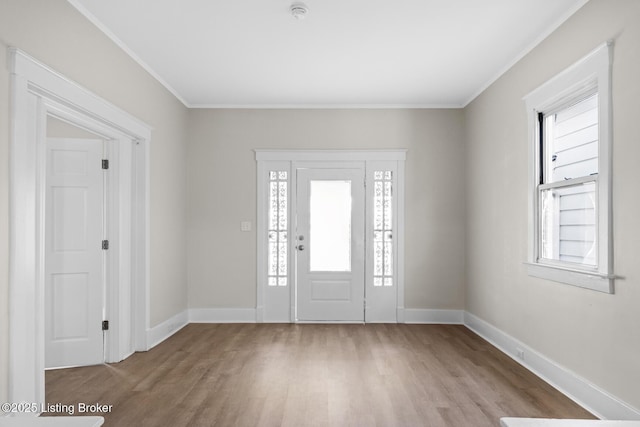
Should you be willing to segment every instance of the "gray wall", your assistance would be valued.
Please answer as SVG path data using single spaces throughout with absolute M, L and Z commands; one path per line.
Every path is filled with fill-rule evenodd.
M 405 304 L 408 308 L 462 309 L 464 305 L 464 201 L 463 126 L 461 110 L 363 110 L 193 110 L 190 115 L 188 158 L 188 243 L 189 308 L 229 307 L 234 308 L 254 308 L 256 303 L 256 233 L 240 233 L 240 222 L 247 219 L 256 224 L 256 163 L 253 148 L 293 149 L 367 149 L 408 148 L 406 168 L 406 291 Z
M 186 146 L 185 141 L 188 110 L 172 95 L 64 0 L 1 0 L 0 5 L 0 402 L 6 401 L 8 364 L 7 358 L 8 312 L 8 208 L 9 84 L 9 67 L 6 60 L 7 47 L 14 45 L 152 126 L 151 163 L 151 320 L 152 326 L 186 309 L 186 271 L 185 214 Z
M 467 310 L 494 325 L 570 370 L 640 409 L 640 307 L 640 269 L 639 265 L 640 229 L 637 214 L 640 204 L 638 195 L 640 144 L 637 124 L 640 111 L 640 2 L 636 0 L 591 0 L 569 20 L 508 72 L 465 109 L 467 188 L 467 265 L 466 306 Z M 613 204 L 615 273 L 624 278 L 616 281 L 616 294 L 610 295 L 529 277 L 523 263 L 527 258 L 527 143 L 527 118 L 522 97 L 609 39 L 615 39 L 613 74 Z

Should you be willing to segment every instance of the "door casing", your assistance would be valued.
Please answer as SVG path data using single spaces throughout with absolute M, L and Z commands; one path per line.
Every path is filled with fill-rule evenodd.
M 10 321 L 9 332 L 9 402 L 35 402 L 39 406 L 45 402 L 44 387 L 44 312 L 45 146 L 47 117 L 51 116 L 100 136 L 109 142 L 112 170 L 108 194 L 110 242 L 110 260 L 107 275 L 111 287 L 106 301 L 110 327 L 106 342 L 108 362 L 118 362 L 136 351 L 147 349 L 146 332 L 149 327 L 148 308 L 149 280 L 149 157 L 150 127 L 17 49 L 9 48 L 11 63 L 10 203 L 9 286 Z

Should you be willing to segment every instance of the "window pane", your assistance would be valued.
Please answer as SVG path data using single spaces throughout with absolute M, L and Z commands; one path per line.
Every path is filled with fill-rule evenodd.
M 383 217 L 384 210 L 383 207 L 384 200 L 383 195 L 383 182 L 379 181 L 375 181 L 374 184 L 374 230 L 382 230 L 384 226 L 383 225 L 384 218 Z
M 374 232 L 374 243 L 373 241 L 374 249 L 374 276 L 383 276 L 384 252 L 384 244 L 381 238 L 381 232 Z
M 598 96 L 594 94 L 579 102 L 561 110 L 554 114 L 546 115 L 544 121 L 545 132 L 544 137 L 545 167 L 544 182 L 548 183 L 586 176 L 598 173 Z
M 279 232 L 278 235 L 278 265 L 277 276 L 287 276 L 287 232 Z
M 392 245 L 390 241 L 386 240 L 384 243 L 384 276 L 390 276 L 393 274 L 392 269 Z
M 271 277 L 271 275 L 277 275 L 278 271 L 278 253 L 277 232 L 269 232 L 268 237 L 268 243 L 269 247 L 268 256 L 268 273 Z
M 540 195 L 541 211 L 541 257 L 545 259 L 570 262 L 591 266 L 595 266 L 597 249 L 596 232 L 596 201 L 595 182 L 588 183 L 565 187 L 542 190 Z
M 279 209 L 278 190 L 278 185 L 277 181 L 270 182 L 269 217 L 269 224 L 268 226 L 269 230 L 277 230 L 278 226 L 278 213 Z
M 282 181 L 278 183 L 278 200 L 277 213 L 278 217 L 277 228 L 279 230 L 286 230 L 287 226 L 287 181 Z
M 384 211 L 384 230 L 391 230 L 392 218 L 391 192 L 391 186 L 393 184 L 389 181 L 384 182 L 384 201 L 383 205 Z
M 351 181 L 325 181 L 311 180 L 310 185 L 310 270 L 315 272 L 320 271 L 351 271 L 351 211 L 352 207 L 351 188 Z

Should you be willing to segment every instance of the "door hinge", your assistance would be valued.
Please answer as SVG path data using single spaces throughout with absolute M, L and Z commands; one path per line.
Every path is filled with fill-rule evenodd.
M 109 248 L 109 241 L 107 240 L 103 240 L 102 243 L 102 249 L 104 250 L 108 250 Z
M 102 169 L 109 169 L 109 160 L 107 159 L 103 159 L 102 162 Z
M 102 330 L 104 331 L 109 330 L 109 321 L 107 320 L 103 320 L 102 323 Z

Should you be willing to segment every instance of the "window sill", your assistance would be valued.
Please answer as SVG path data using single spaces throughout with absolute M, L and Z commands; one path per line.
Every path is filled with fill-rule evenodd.
M 614 282 L 615 276 L 595 272 L 585 271 L 537 263 L 527 263 L 528 274 L 531 276 L 588 289 L 610 294 L 614 294 Z

